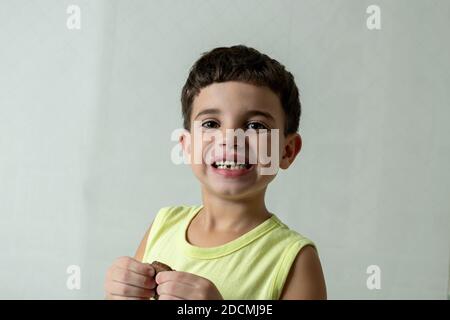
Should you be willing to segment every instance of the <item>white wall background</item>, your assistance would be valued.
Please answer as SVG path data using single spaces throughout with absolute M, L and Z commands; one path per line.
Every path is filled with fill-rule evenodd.
M 450 76 L 448 31 L 450 27 L 450 1 L 423 1 L 296 0 L 286 1 L 117 1 L 57 0 L 35 1 L 0 0 L 0 299 L 21 298 L 102 299 L 105 270 L 116 256 L 133 254 L 143 234 L 159 208 L 165 205 L 200 202 L 200 195 L 196 180 L 187 167 L 175 166 L 170 162 L 171 132 L 181 126 L 179 96 L 189 68 L 201 53 L 217 46 L 244 44 L 254 47 L 280 61 L 295 75 L 302 94 L 303 112 L 300 131 L 305 142 L 296 164 L 278 176 L 269 189 L 268 207 L 292 228 L 314 240 L 318 244 L 331 299 L 380 299 L 447 298 L 449 276 L 450 184 Z M 366 9 L 371 3 L 381 6 L 382 30 L 370 32 L 366 26 Z M 366 267 L 374 263 L 382 269 L 382 289 L 371 291 L 366 288 Z M 66 289 L 68 265 L 80 265 L 82 274 L 82 289 L 73 291 Z M 66 29 L 67 7 L 70 3 L 81 7 L 81 30 Z

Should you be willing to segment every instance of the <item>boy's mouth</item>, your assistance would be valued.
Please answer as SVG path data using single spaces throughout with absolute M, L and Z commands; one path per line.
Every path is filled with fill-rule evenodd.
M 245 163 L 241 163 L 234 161 L 216 161 L 212 163 L 212 166 L 217 169 L 232 170 L 249 170 L 252 166 L 252 165 L 246 162 Z
M 238 178 L 246 175 L 253 171 L 254 165 L 247 163 L 242 163 L 234 161 L 228 161 L 216 161 L 211 164 L 212 171 L 216 174 L 220 175 L 226 178 Z

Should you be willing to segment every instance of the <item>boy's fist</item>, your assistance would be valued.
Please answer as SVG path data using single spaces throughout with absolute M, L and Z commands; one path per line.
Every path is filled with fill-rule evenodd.
M 223 297 L 213 282 L 205 278 L 188 272 L 170 271 L 162 271 L 157 273 L 155 278 L 157 285 L 156 291 L 159 296 L 159 300 L 223 300 Z
M 154 296 L 156 284 L 154 276 L 155 276 L 155 270 L 152 265 L 138 261 L 130 257 L 121 257 L 117 259 L 107 271 L 105 282 L 105 289 L 106 299 L 110 299 L 119 300 L 123 299 L 132 300 L 147 300 Z
M 151 264 L 155 271 L 155 277 L 159 272 L 166 271 L 174 271 L 171 267 L 165 264 L 158 261 L 153 261 L 152 264 Z M 155 294 L 154 299 L 157 300 L 159 299 L 158 294 Z M 154 290 L 157 291 L 157 288 Z

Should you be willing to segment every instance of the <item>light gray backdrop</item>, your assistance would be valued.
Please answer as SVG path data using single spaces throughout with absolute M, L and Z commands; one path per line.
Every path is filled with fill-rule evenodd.
M 179 95 L 190 66 L 203 52 L 218 46 L 246 44 L 272 56 L 294 73 L 302 94 L 303 112 L 300 131 L 305 146 L 293 167 L 279 175 L 269 188 L 267 206 L 292 228 L 314 240 L 318 246 L 331 299 L 447 298 L 449 276 L 450 102 L 449 31 L 450 1 L 375 0 L 310 1 L 118 1 L 56 0 L 36 1 L 0 0 L 0 298 L 74 298 L 102 299 L 105 270 L 116 256 L 133 254 L 146 229 L 160 207 L 175 204 L 197 204 L 201 200 L 198 184 L 188 167 L 172 165 L 169 154 L 176 143 L 170 140 L 171 131 L 181 126 Z M 381 7 L 381 30 L 368 31 L 366 9 L 372 3 Z M 81 30 L 68 30 L 66 8 L 73 3 L 81 8 Z M 68 290 L 66 268 L 71 265 L 81 266 L 81 290 Z M 381 290 L 368 290 L 366 267 L 377 264 L 381 269 Z

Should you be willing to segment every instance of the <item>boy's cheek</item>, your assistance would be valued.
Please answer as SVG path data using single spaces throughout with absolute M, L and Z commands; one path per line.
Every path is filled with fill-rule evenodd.
M 190 158 L 191 164 L 201 164 L 203 163 L 202 146 L 194 143 L 191 146 L 191 152 L 189 156 Z

